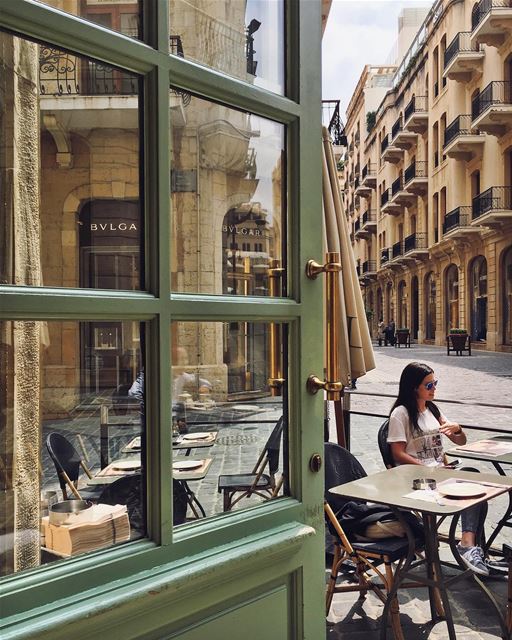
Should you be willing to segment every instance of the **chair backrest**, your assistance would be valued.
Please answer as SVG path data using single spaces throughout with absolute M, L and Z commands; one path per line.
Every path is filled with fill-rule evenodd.
M 284 418 L 281 416 L 271 433 L 266 443 L 265 448 L 269 466 L 269 475 L 274 476 L 278 469 L 279 463 L 280 448 L 284 425 Z
M 145 535 L 146 529 L 145 507 L 142 477 L 140 473 L 122 477 L 111 484 L 106 486 L 98 498 L 98 503 L 108 504 L 112 505 L 119 504 L 126 505 L 130 522 L 131 528 L 142 535 Z M 186 492 L 181 482 L 173 480 L 173 525 L 184 523 L 188 504 Z
M 387 441 L 389 425 L 389 421 L 388 419 L 380 426 L 378 434 L 378 444 L 382 459 L 386 468 L 390 469 L 396 466 L 395 462 L 393 458 L 390 445 Z
M 64 494 L 66 493 L 66 481 L 63 475 L 64 472 L 76 486 L 80 471 L 80 465 L 81 459 L 71 442 L 64 436 L 55 432 L 51 432 L 47 437 L 46 443 L 49 454 L 56 468 L 60 486 Z
M 333 487 L 367 476 L 366 472 L 362 466 L 352 453 L 339 445 L 329 442 L 324 443 L 325 459 L 324 469 L 325 477 L 325 500 L 336 513 L 348 500 L 328 491 Z

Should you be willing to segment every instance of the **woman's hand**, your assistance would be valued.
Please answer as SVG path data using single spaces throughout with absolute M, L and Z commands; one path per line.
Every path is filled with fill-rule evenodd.
M 456 423 L 445 421 L 440 427 L 440 432 L 451 440 L 457 444 L 464 444 L 466 441 L 466 437 L 460 425 Z

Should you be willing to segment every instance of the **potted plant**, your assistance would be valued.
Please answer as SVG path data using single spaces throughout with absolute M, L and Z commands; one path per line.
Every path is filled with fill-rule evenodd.
M 410 346 L 410 332 L 409 328 L 405 327 L 401 327 L 396 330 L 396 340 L 395 345 L 403 345 Z
M 466 329 L 460 328 L 450 328 L 449 331 L 448 339 L 451 344 L 452 351 L 460 352 L 466 349 L 466 345 L 468 337 L 468 333 Z

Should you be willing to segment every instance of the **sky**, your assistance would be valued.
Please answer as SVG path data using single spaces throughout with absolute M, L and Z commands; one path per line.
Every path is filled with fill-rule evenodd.
M 323 100 L 341 100 L 342 119 L 345 123 L 345 112 L 365 64 L 384 64 L 388 63 L 396 41 L 398 28 L 398 17 L 402 8 L 409 7 L 430 6 L 432 2 L 409 0 L 333 0 L 322 42 L 322 62 Z

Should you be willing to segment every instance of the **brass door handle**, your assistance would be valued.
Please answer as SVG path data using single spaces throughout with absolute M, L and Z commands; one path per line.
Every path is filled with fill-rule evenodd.
M 328 400 L 340 400 L 344 386 L 340 380 L 340 373 L 338 352 L 339 330 L 339 320 L 338 316 L 339 302 L 339 280 L 341 268 L 339 252 L 327 252 L 325 264 L 321 265 L 310 259 L 306 266 L 306 276 L 311 279 L 315 279 L 322 273 L 326 274 L 325 314 L 326 320 L 326 380 L 322 380 L 315 375 L 310 375 L 306 384 L 307 391 L 313 394 L 322 389 L 326 391 Z
M 268 380 L 271 396 L 275 397 L 282 395 L 282 387 L 285 381 L 282 370 L 282 357 L 281 353 L 282 339 L 282 328 L 280 324 L 272 322 L 269 329 L 270 376 Z M 272 297 L 280 296 L 282 291 L 281 280 L 284 270 L 277 259 L 272 259 L 268 270 L 269 284 L 269 292 Z

